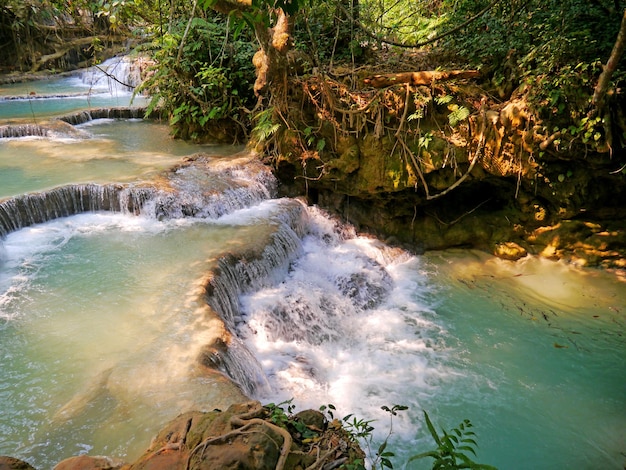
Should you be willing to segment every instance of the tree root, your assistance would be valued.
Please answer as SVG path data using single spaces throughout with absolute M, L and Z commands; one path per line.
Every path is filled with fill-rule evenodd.
M 262 410 L 260 403 L 256 402 L 252 402 L 253 408 L 249 411 L 242 414 L 232 416 L 229 421 L 232 426 L 238 428 L 225 434 L 215 437 L 209 437 L 197 445 L 190 453 L 188 457 L 185 469 L 189 470 L 192 458 L 200 451 L 201 458 L 209 445 L 216 443 L 224 442 L 236 436 L 252 433 L 259 432 L 266 434 L 261 430 L 248 431 L 252 426 L 257 425 L 268 428 L 278 434 L 284 439 L 281 447 L 280 445 L 280 456 L 276 465 L 276 470 L 283 470 L 292 445 L 292 438 L 288 431 L 258 417 Z

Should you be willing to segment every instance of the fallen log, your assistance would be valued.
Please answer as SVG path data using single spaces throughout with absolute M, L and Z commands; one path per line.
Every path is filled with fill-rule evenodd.
M 454 79 L 461 79 L 474 78 L 479 76 L 479 70 L 453 70 L 451 71 L 430 71 L 408 72 L 384 74 L 380 74 L 368 77 L 363 80 L 366 85 L 376 88 L 382 88 L 398 84 L 408 83 L 412 85 L 430 85 L 435 81 L 444 81 Z

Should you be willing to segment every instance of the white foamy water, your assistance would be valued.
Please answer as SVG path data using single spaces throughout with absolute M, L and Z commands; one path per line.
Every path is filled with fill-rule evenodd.
M 448 353 L 446 346 L 441 342 L 442 328 L 430 306 L 420 296 L 429 289 L 427 278 L 420 268 L 420 260 L 401 251 L 392 249 L 373 239 L 355 236 L 348 227 L 343 227 L 316 210 L 311 209 L 311 233 L 303 240 L 303 254 L 291 267 L 286 279 L 277 285 L 243 297 L 244 322 L 238 330 L 266 371 L 272 388 L 260 398 L 276 402 L 293 398 L 298 409 L 310 407 L 316 409 L 323 404 L 333 404 L 343 415 L 353 413 L 361 418 L 387 421 L 387 416 L 380 406 L 399 404 L 410 405 L 413 410 L 421 410 L 421 400 L 437 392 L 441 377 L 449 373 L 442 365 L 442 360 Z M 401 416 L 393 427 L 407 438 L 414 430 L 410 421 Z
M 132 94 L 134 88 L 140 84 L 141 80 L 138 68 L 133 60 L 125 56 L 121 56 L 108 59 L 100 64 L 91 67 L 81 72 L 75 79 L 80 82 L 76 86 L 84 85 L 88 86 L 90 90 L 104 92 L 121 95 L 128 94 Z

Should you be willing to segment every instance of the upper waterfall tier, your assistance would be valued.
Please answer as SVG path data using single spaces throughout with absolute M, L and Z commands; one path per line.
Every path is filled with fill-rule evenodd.
M 135 184 L 71 184 L 43 191 L 0 200 L 0 236 L 4 237 L 9 233 L 28 226 L 85 212 L 102 211 L 122 212 L 160 218 L 194 217 L 216 218 L 235 210 L 247 207 L 274 196 L 276 192 L 276 183 L 270 171 L 250 154 L 216 158 L 198 154 L 163 174 L 154 182 Z

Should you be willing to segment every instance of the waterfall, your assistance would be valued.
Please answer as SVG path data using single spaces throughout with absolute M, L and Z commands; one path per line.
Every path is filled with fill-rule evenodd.
M 214 219 L 241 209 L 248 207 L 275 196 L 277 189 L 277 182 L 269 169 L 255 158 L 245 157 L 239 160 L 228 159 L 225 161 L 215 160 L 199 155 L 192 161 L 180 166 L 167 176 L 171 191 L 161 194 L 151 202 L 155 218 L 169 218 L 192 217 Z
M 139 213 L 143 204 L 155 193 L 154 188 L 116 184 L 101 185 L 97 184 L 73 184 L 52 189 L 48 191 L 26 194 L 0 201 L 0 236 L 4 237 L 9 233 L 23 228 L 32 225 L 85 212 L 103 211 Z
M 145 108 L 141 107 L 116 107 L 114 108 L 99 108 L 81 111 L 65 115 L 58 118 L 60 120 L 68 123 L 72 125 L 76 125 L 83 124 L 92 120 L 99 119 L 134 119 L 143 118 L 145 114 Z
M 258 243 L 242 252 L 230 253 L 220 258 L 217 266 L 205 287 L 205 298 L 208 305 L 219 314 L 231 336 L 231 340 L 227 346 L 218 352 L 220 359 L 213 360 L 214 364 L 240 386 L 244 392 L 250 396 L 255 396 L 262 390 L 267 392 L 267 380 L 260 364 L 237 335 L 238 323 L 242 322 L 239 300 L 241 295 L 272 284 L 278 274 L 283 277 L 292 261 L 301 250 L 301 238 L 307 223 L 307 209 L 300 203 L 294 200 L 281 200 L 279 213 L 271 217 L 266 236 L 258 234 Z
M 101 90 L 106 90 L 112 93 L 117 92 L 132 92 L 134 88 L 141 83 L 141 71 L 142 65 L 133 59 L 126 57 L 114 57 L 103 62 L 102 64 L 91 67 L 81 73 L 80 78 L 83 83 L 89 85 L 92 89 Z
M 412 324 L 418 324 L 411 311 L 405 310 L 407 296 L 414 291 L 414 287 L 398 283 L 397 271 L 405 263 L 414 263 L 414 258 L 402 250 L 391 248 L 376 240 L 356 235 L 353 228 L 331 218 L 315 208 L 307 208 L 308 229 L 301 241 L 298 257 L 290 264 L 288 273 L 278 282 L 239 295 L 235 313 L 236 333 L 261 364 L 271 384 L 271 393 L 265 395 L 261 389 L 255 397 L 262 400 L 295 399 L 299 407 L 314 406 L 324 403 L 330 391 L 334 394 L 333 402 L 342 408 L 362 412 L 371 400 L 368 395 L 388 395 L 390 400 L 400 400 L 400 389 L 380 391 L 395 386 L 396 382 L 386 380 L 384 375 L 397 373 L 397 368 L 389 367 L 398 353 L 403 355 L 402 367 L 411 372 L 408 376 L 428 377 L 437 371 L 420 357 L 413 355 L 412 351 L 428 348 L 422 338 L 414 336 Z M 427 338 L 433 326 L 423 321 L 419 326 Z M 240 278 L 242 274 L 237 273 L 231 277 Z M 354 403 L 349 400 L 358 396 Z
M 188 217 L 215 219 L 223 215 L 255 204 L 274 196 L 276 192 L 276 181 L 269 169 L 250 155 L 236 158 L 212 159 L 200 154 L 190 157 L 176 169 L 165 174 L 160 184 L 71 184 L 44 191 L 17 196 L 0 201 L 0 238 L 9 233 L 28 226 L 85 212 L 106 211 L 139 214 L 160 219 Z
M 105 60 L 102 64 L 91 67 L 81 73 L 80 78 L 83 83 L 97 90 L 107 90 L 112 93 L 117 91 L 132 92 L 134 87 L 136 87 L 141 81 L 136 67 L 133 66 L 132 60 L 126 57 L 114 57 L 111 59 Z
M 36 124 L 16 124 L 12 125 L 6 125 L 0 126 L 0 139 L 7 138 L 19 138 L 31 136 L 44 137 L 48 136 L 49 130 L 47 127 Z
M 206 287 L 207 302 L 215 311 L 219 312 L 229 329 L 233 332 L 241 319 L 238 299 L 241 294 L 252 291 L 269 284 L 275 272 L 280 269 L 286 270 L 288 264 L 300 250 L 302 233 L 297 233 L 303 226 L 302 219 L 292 226 L 276 219 L 271 228 L 273 232 L 265 239 L 258 235 L 263 247 L 262 251 L 251 251 L 243 253 L 231 253 L 224 256 L 219 260 L 214 277 Z M 291 211 L 298 213 L 301 219 L 306 217 L 306 212 L 301 204 L 295 201 L 286 201 L 282 203 Z M 295 216 L 290 218 L 295 221 Z

